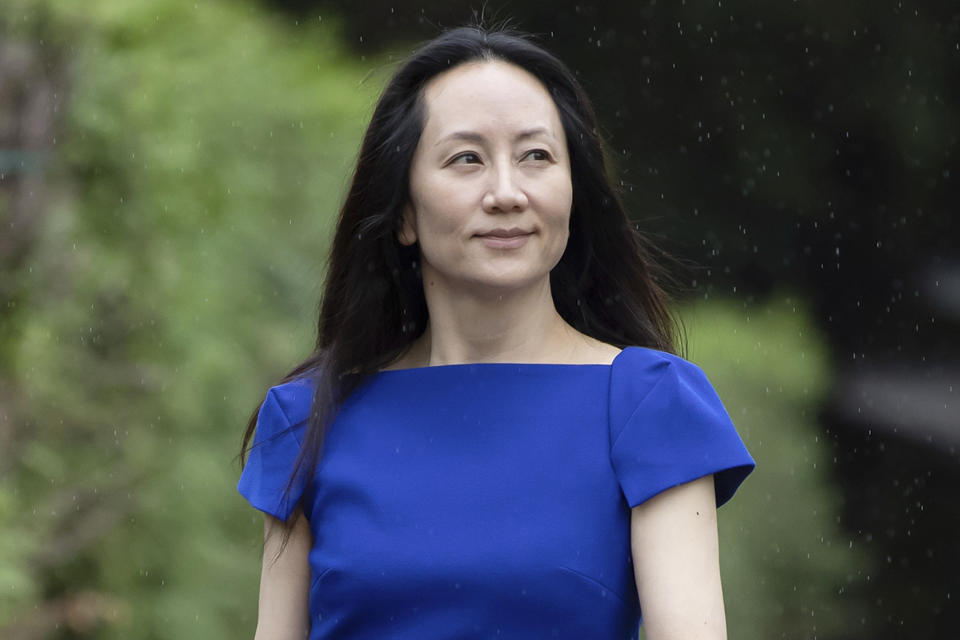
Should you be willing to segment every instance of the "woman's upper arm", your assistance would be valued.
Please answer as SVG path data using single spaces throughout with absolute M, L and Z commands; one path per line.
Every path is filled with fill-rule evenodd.
M 283 547 L 283 521 L 265 514 L 264 534 L 265 538 L 259 597 L 258 621 L 255 640 L 302 640 L 309 635 L 309 593 L 310 581 L 309 552 L 312 546 L 312 537 L 307 518 L 298 510 L 291 516 L 294 520 L 289 538 Z
M 716 505 L 713 475 L 708 476 L 668 489 L 633 508 L 631 516 L 631 544 L 636 582 L 647 640 L 721 640 L 726 638 L 725 618 L 719 568 Z

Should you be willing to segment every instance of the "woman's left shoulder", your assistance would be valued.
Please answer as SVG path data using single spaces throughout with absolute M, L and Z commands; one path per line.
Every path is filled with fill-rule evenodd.
M 647 347 L 631 346 L 622 350 L 616 357 L 611 365 L 610 384 L 611 406 L 619 406 L 628 411 L 644 400 L 655 390 L 658 397 L 677 400 L 697 398 L 708 400 L 712 404 L 720 404 L 716 392 L 702 368 L 693 362 L 673 353 Z
M 617 358 L 611 370 L 609 406 L 609 423 L 612 461 L 631 508 L 664 490 L 709 474 L 715 474 L 715 490 L 718 507 L 731 497 L 754 464 L 719 396 L 699 366 L 675 354 L 643 347 L 627 347 Z
M 663 372 L 672 366 L 682 371 L 691 371 L 702 372 L 699 366 L 693 362 L 676 354 L 648 347 L 638 346 L 629 346 L 619 351 L 611 363 L 621 370 L 646 370 Z

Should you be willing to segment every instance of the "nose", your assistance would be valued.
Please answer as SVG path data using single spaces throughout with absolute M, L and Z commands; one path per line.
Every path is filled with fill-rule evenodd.
M 491 182 L 487 191 L 483 198 L 483 207 L 486 212 L 494 213 L 519 212 L 525 210 L 528 205 L 527 196 L 517 182 L 514 168 L 510 166 L 504 166 L 491 173 Z

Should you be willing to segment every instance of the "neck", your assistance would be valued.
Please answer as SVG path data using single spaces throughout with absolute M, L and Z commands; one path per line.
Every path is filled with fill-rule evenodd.
M 411 358 L 423 366 L 477 362 L 563 362 L 574 346 L 576 333 L 557 313 L 551 294 L 549 278 L 544 278 L 542 282 L 530 287 L 507 291 L 476 290 L 454 295 L 435 279 L 424 288 L 430 319 L 427 329 L 411 350 Z

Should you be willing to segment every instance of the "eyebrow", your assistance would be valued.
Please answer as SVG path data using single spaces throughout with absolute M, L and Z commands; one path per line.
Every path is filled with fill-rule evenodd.
M 444 142 L 451 140 L 463 140 L 477 143 L 481 143 L 485 141 L 485 137 L 479 133 L 471 131 L 456 131 L 440 139 L 434 146 L 438 146 Z M 542 126 L 524 130 L 518 133 L 514 138 L 514 142 L 523 140 L 540 135 L 546 135 L 552 138 L 547 128 Z

